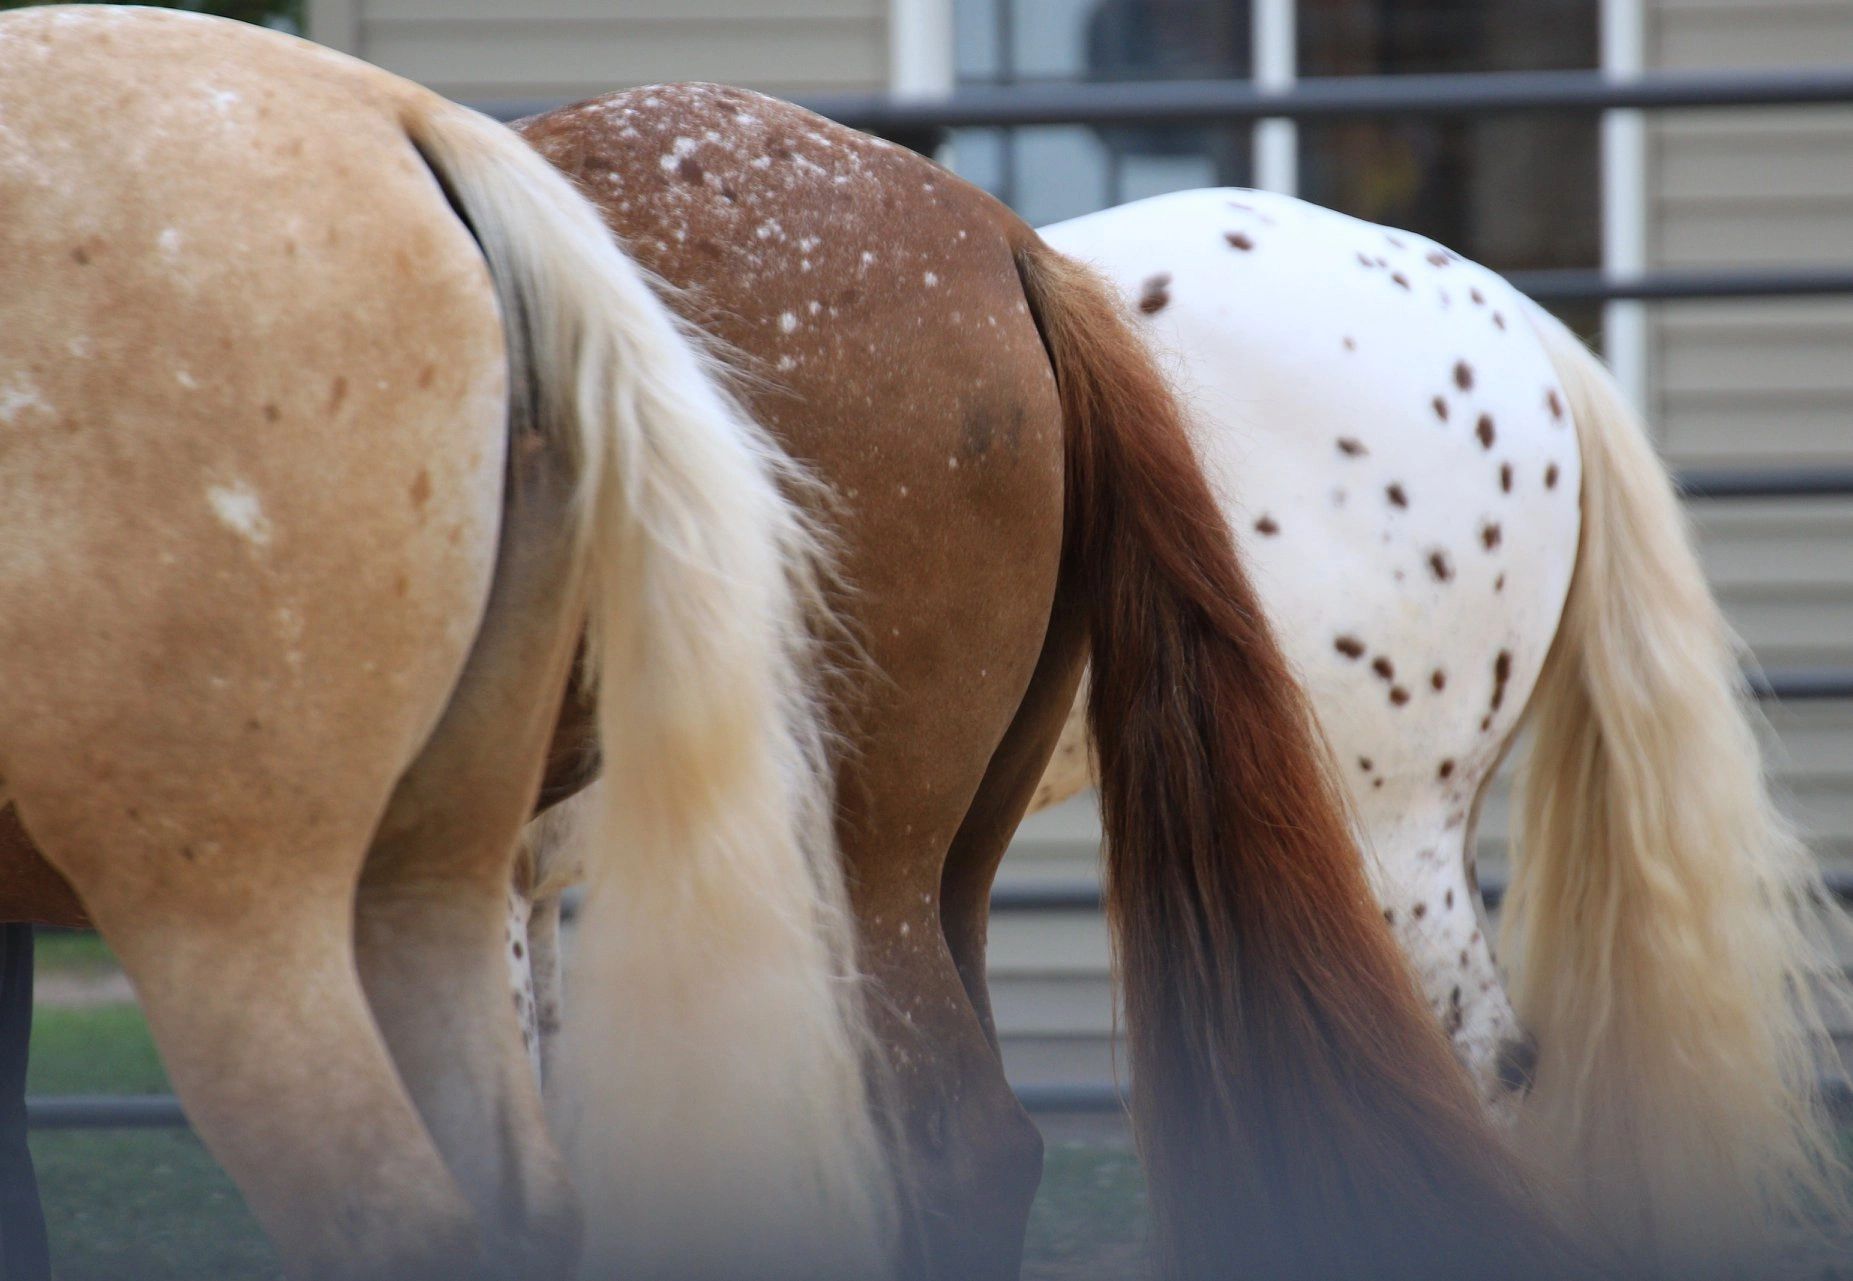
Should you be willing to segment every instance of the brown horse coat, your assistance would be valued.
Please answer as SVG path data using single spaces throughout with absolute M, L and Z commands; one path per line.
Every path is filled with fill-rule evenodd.
M 901 1088 L 937 1253 L 949 1277 L 1014 1276 L 1023 1220 L 1040 1170 L 1041 1142 L 999 1072 L 983 980 L 984 920 L 991 879 L 1070 702 L 1080 660 L 1079 627 L 1054 613 L 1063 528 L 1064 430 L 1053 377 L 1014 262 L 1035 237 L 1006 209 L 913 154 L 757 95 L 706 85 L 625 92 L 527 122 L 520 131 L 592 196 L 637 258 L 684 292 L 679 303 L 702 328 L 742 355 L 754 410 L 788 449 L 830 485 L 846 618 L 861 651 L 845 655 L 844 699 L 852 745 L 839 786 L 840 824 L 866 961 L 889 998 L 877 1014 Z
M 1091 725 L 1102 747 L 1112 909 L 1128 991 L 1136 1105 L 1168 1274 L 1208 1279 L 1245 1265 L 1262 1275 L 1432 1275 L 1452 1269 L 1575 1271 L 1504 1161 L 1373 905 L 1303 700 L 1265 627 L 1166 386 L 1105 286 L 1055 254 L 998 202 L 916 156 L 771 99 L 732 89 L 693 84 L 622 92 L 524 122 L 523 135 L 593 197 L 626 247 L 668 282 L 682 311 L 744 358 L 754 412 L 829 486 L 855 648 L 840 679 L 848 744 L 841 771 L 839 828 L 889 1062 L 896 1074 L 928 1268 L 947 1280 L 1014 1276 L 1041 1144 L 1002 1076 L 983 974 L 988 895 L 997 864 L 1057 740 L 1090 645 L 1096 670 Z

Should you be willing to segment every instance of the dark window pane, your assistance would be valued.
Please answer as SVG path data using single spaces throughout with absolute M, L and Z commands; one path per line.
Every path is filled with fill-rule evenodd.
M 1598 0 L 1299 0 L 1297 18 L 1300 73 L 1308 76 L 1591 68 L 1596 65 Z
M 1308 199 L 1362 217 L 1419 231 L 1502 270 L 1594 265 L 1600 260 L 1598 130 L 1594 118 L 1526 115 L 1478 119 L 1337 121 L 1305 124 L 1301 130 L 1301 193 Z M 1298 57 L 1302 76 L 1592 68 L 1597 64 L 1597 0 L 1300 0 Z
M 1246 78 L 1251 64 L 1249 4 L 1195 0 L 957 0 L 956 27 L 959 78 L 966 83 L 1016 83 L 1026 81 L 1129 81 L 1187 78 Z M 1172 189 L 1250 182 L 1250 128 L 1246 124 L 1226 127 L 1126 126 L 1084 130 L 1007 131 L 994 142 L 962 134 L 954 152 L 957 168 L 1016 206 L 1031 221 L 1050 220 Z

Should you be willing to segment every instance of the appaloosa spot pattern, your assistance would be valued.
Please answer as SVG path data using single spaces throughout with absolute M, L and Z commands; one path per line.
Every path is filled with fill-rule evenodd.
M 1102 266 L 1133 302 L 1200 415 L 1203 448 L 1270 614 L 1306 681 L 1350 787 L 1375 857 L 1384 912 L 1414 962 L 1432 1006 L 1491 1097 L 1498 1092 L 1497 1047 L 1516 1030 L 1480 921 L 1471 820 L 1476 800 L 1514 730 L 1558 621 L 1577 549 L 1579 469 L 1566 403 L 1544 350 L 1525 317 L 1530 304 L 1492 273 L 1433 243 L 1265 192 L 1201 191 L 1161 197 L 1044 229 L 1053 245 Z

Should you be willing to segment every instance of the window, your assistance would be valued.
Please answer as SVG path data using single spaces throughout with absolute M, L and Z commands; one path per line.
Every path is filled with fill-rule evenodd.
M 1553 117 L 1531 114 L 1309 122 L 1296 131 L 1299 195 L 1350 214 L 1427 234 L 1499 270 L 1597 266 L 1601 260 L 1599 128 L 1593 115 Z M 956 0 L 956 71 L 962 84 L 1248 77 L 1254 73 L 1255 0 Z M 1291 15 L 1297 75 L 1328 76 L 1590 68 L 1598 66 L 1599 0 L 1289 0 L 1261 20 Z M 1252 127 L 1140 126 L 961 131 L 955 138 L 954 167 L 1016 207 L 1031 223 L 1044 223 L 1170 189 L 1255 182 Z M 1583 330 L 1595 328 L 1595 307 L 1572 310 L 1567 318 Z
M 1300 195 L 1363 218 L 1421 232 L 1499 270 L 1594 266 L 1600 261 L 1598 126 L 1593 116 L 1524 115 L 1316 122 L 1300 126 Z M 1307 76 L 1371 75 L 1591 68 L 1597 66 L 1597 0 L 1298 0 L 1298 73 Z
M 963 84 L 1248 77 L 1251 65 L 1249 5 L 1245 2 L 1205 3 L 1201 0 L 956 0 L 955 68 Z M 1251 182 L 1251 129 L 1240 125 L 1219 127 L 1129 126 L 1097 130 L 1079 127 L 960 131 L 955 138 L 954 167 L 1014 206 L 1032 223 L 1046 223 L 1164 191 L 1219 184 L 1245 185 Z

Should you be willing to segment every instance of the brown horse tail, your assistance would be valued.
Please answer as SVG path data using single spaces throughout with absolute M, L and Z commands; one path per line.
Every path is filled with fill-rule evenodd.
M 1067 430 L 1067 529 L 1062 588 L 1091 609 L 1090 727 L 1099 756 L 1109 905 L 1129 1029 L 1133 1125 L 1149 1179 L 1162 1276 L 1173 1281 L 1250 1276 L 1312 1278 L 1573 1275 L 1581 1270 L 1502 1148 L 1408 973 L 1376 904 L 1306 701 L 1269 630 L 1189 439 L 1183 411 L 1104 281 L 1037 242 L 1018 251 L 1019 272 L 1055 369 Z

